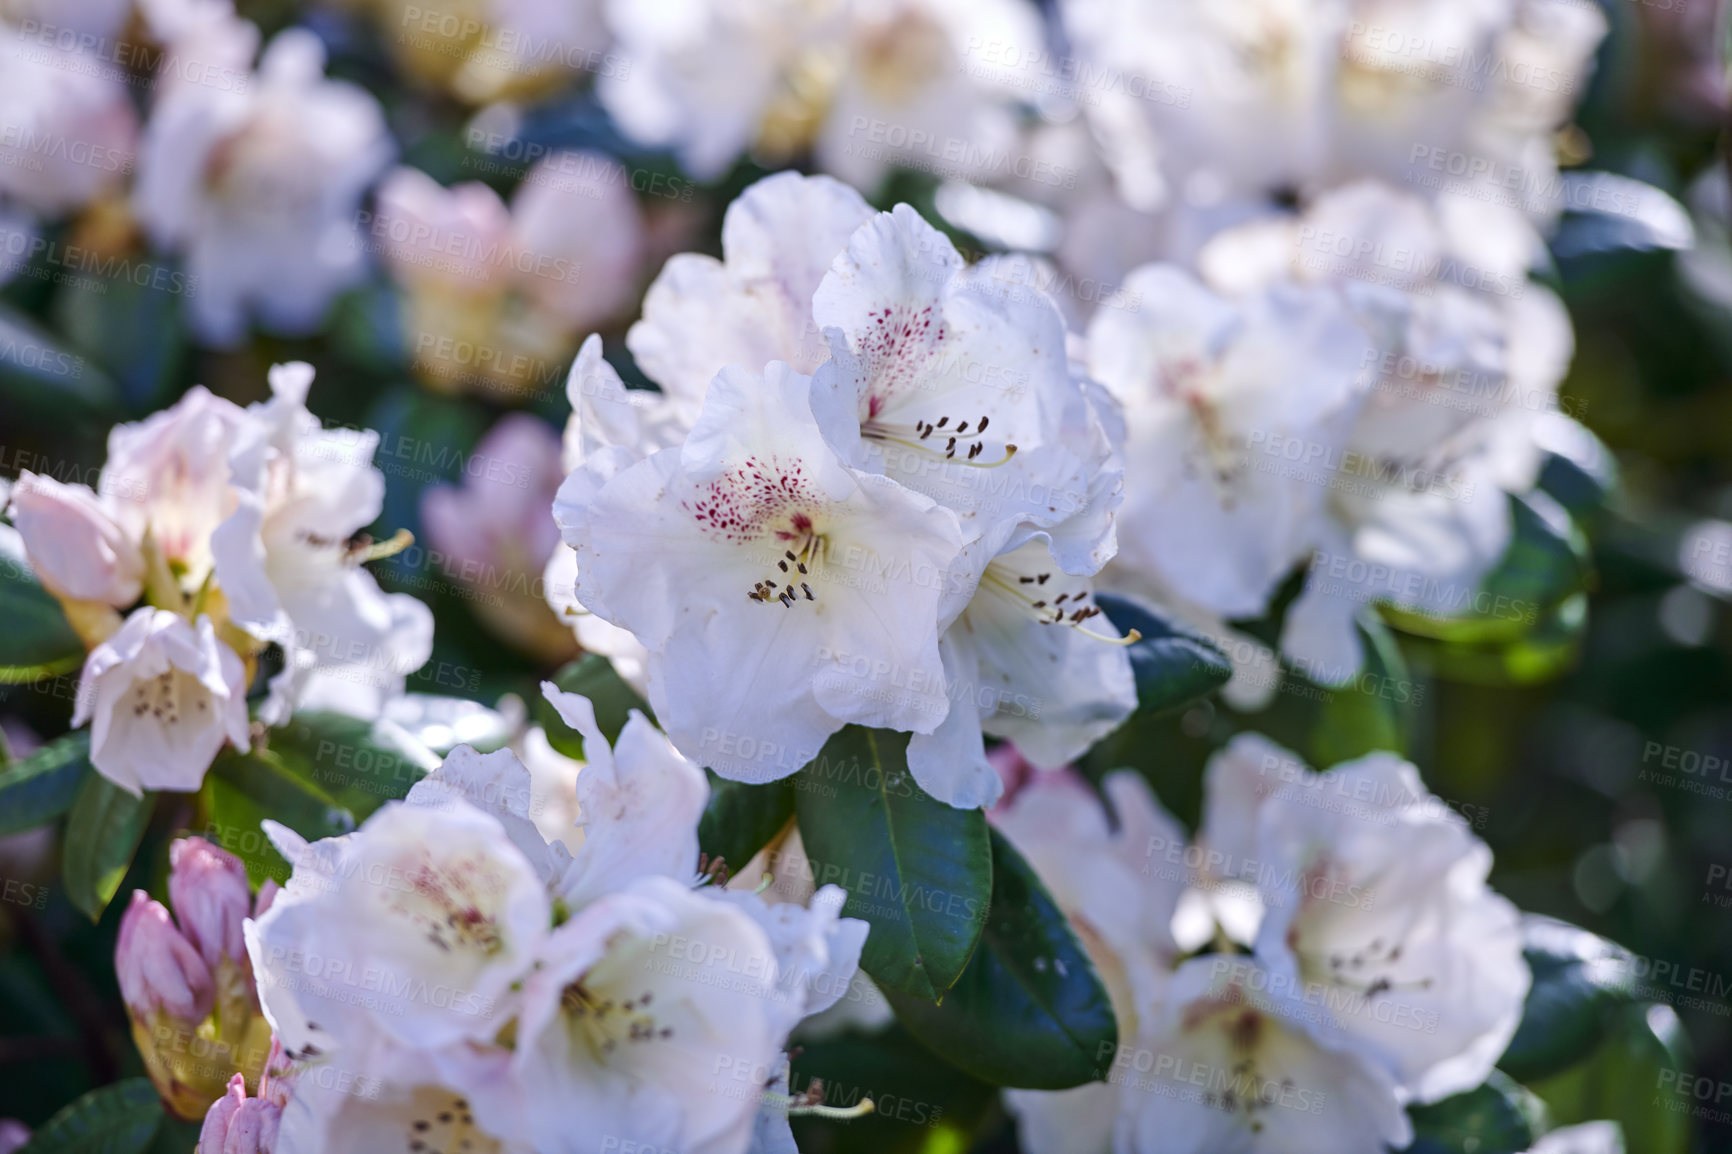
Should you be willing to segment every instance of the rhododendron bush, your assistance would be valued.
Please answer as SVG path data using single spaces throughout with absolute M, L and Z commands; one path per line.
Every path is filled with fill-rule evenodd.
M 1728 111 L 1715 0 L 1623 6 L 1589 0 L 557 0 L 0 0 L 0 1154 L 744 1154 L 1023 1151 L 1033 1154 L 1684 1154 L 1729 1142 L 1727 785 L 1732 782 L 1726 373 L 1732 373 L 1732 198 L 1713 144 Z

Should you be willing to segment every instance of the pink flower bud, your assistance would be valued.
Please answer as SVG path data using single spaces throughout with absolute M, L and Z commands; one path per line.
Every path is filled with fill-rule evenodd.
M 281 890 L 281 886 L 273 879 L 267 878 L 261 885 L 256 898 L 252 916 L 256 919 L 262 917 L 268 910 Z
M 224 1095 L 211 1105 L 206 1114 L 195 1154 L 272 1154 L 281 1118 L 281 1107 L 273 1102 L 247 1097 L 244 1076 L 238 1073 L 231 1078 Z
M 167 909 L 142 891 L 135 891 L 120 927 L 115 956 L 116 972 L 122 995 L 130 1011 L 142 1021 L 161 1011 L 189 1024 L 202 1021 L 211 1011 L 215 993 L 212 973 L 196 948 L 177 929 Z
M 25 472 L 12 490 L 11 507 L 14 524 L 23 538 L 30 564 L 47 587 L 69 599 L 103 602 L 121 609 L 133 604 L 140 595 L 145 562 L 137 545 L 113 518 L 95 493 L 85 486 L 64 484 L 48 477 Z
M 170 848 L 171 871 L 168 882 L 170 898 L 183 934 L 197 949 L 207 965 L 214 969 L 225 955 L 234 962 L 246 958 L 242 926 L 252 909 L 252 896 L 243 863 L 237 857 L 198 837 L 177 840 Z
M 32 1132 L 15 1118 L 0 1119 L 0 1154 L 12 1154 L 28 1143 Z

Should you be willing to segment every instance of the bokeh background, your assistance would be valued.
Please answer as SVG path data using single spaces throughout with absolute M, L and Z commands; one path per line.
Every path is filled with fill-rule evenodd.
M 1580 516 L 1585 625 L 1495 657 L 1404 635 L 1389 674 L 1413 687 L 1404 702 L 1281 698 L 1269 713 L 1249 720 L 1212 701 L 1135 724 L 1084 767 L 1094 773 L 1128 762 L 1146 770 L 1169 808 L 1195 822 L 1203 758 L 1229 734 L 1252 723 L 1325 765 L 1345 751 L 1318 746 L 1317 710 L 1383 711 L 1365 725 L 1395 727 L 1432 789 L 1466 815 L 1497 853 L 1493 883 L 1524 909 L 1567 919 L 1626 946 L 1647 978 L 1638 1010 L 1609 1023 L 1600 1054 L 1543 1090 L 1557 1120 L 1617 1116 L 1634 1154 L 1732 1150 L 1732 1124 L 1670 1109 L 1658 1071 L 1673 1068 L 1732 1086 L 1732 392 L 1732 197 L 1727 196 L 1727 11 L 1715 0 L 1606 0 L 1611 29 L 1575 123 L 1580 161 L 1652 184 L 1689 210 L 1696 244 L 1686 252 L 1631 242 L 1613 218 L 1566 215 L 1550 242 L 1555 267 L 1542 277 L 1561 291 L 1576 326 L 1577 356 L 1562 389 L 1565 405 L 1608 450 L 1595 475 L 1558 466 L 1547 488 Z M 538 486 L 557 485 L 557 462 L 539 459 L 567 416 L 562 373 L 508 398 L 434 387 L 415 374 L 399 290 L 380 268 L 340 298 L 319 335 L 299 340 L 257 335 L 236 349 L 205 348 L 188 336 L 181 297 L 131 285 L 19 275 L 0 294 L 8 327 L 23 317 L 90 366 L 75 385 L 11 361 L 0 365 L 0 476 L 52 462 L 99 467 L 109 426 L 163 408 L 196 382 L 241 403 L 263 399 L 270 364 L 299 358 L 318 366 L 309 406 L 329 423 L 380 430 L 388 493 L 376 536 L 407 528 L 427 547 L 426 491 L 459 482 L 481 439 L 502 426 L 520 435 L 483 452 L 521 463 Z M 122 902 L 94 927 L 63 898 L 50 829 L 0 841 L 0 1116 L 35 1125 L 91 1087 L 140 1071 L 113 976 L 113 937 Z M 374 566 L 385 586 L 429 601 L 438 620 L 433 661 L 409 680 L 410 690 L 489 700 L 520 694 L 574 653 L 537 613 L 550 524 L 509 526 L 524 555 L 483 590 L 462 579 L 461 560 L 483 534 L 450 537 L 443 564 L 414 549 Z M 239 5 L 268 35 L 295 22 L 313 28 L 328 46 L 330 74 L 361 84 L 381 99 L 402 160 L 447 185 L 477 179 L 509 196 L 525 166 L 466 144 L 473 108 L 405 76 L 373 23 L 349 8 L 272 1 Z M 650 250 L 628 307 L 602 330 L 610 358 L 631 378 L 621 340 L 643 287 L 671 251 L 719 251 L 720 214 L 736 193 L 767 170 L 745 161 L 715 184 L 692 184 L 671 156 L 633 148 L 586 90 L 530 103 L 515 134 L 525 144 L 604 151 L 659 182 L 660 194 L 640 196 Z M 67 728 L 76 677 L 0 689 L 0 722 L 16 751 Z M 987 1149 L 1014 1149 L 997 1107 L 966 1087 L 931 1086 L 925 1096 L 976 1113 Z M 906 199 L 935 220 L 932 179 L 900 174 L 870 198 L 881 207 Z M 172 820 L 154 826 L 126 884 L 158 885 Z M 901 1127 L 893 1143 L 942 1138 L 949 1130 Z M 841 1144 L 834 1131 L 810 1126 L 801 1136 L 817 1149 Z M 966 252 L 987 247 L 955 231 Z

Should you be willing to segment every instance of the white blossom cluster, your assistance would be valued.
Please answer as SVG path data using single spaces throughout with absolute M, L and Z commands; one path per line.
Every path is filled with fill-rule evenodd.
M 433 621 L 427 606 L 409 595 L 384 593 L 361 564 L 378 550 L 362 532 L 380 513 L 385 478 L 372 463 L 378 434 L 326 428 L 304 407 L 314 370 L 298 361 L 270 369 L 271 400 L 244 408 L 197 387 L 169 409 L 112 430 L 96 488 L 26 471 L 10 491 L 9 509 L 28 567 L 61 604 L 89 648 L 78 689 L 74 724 L 91 726 L 91 763 L 106 777 L 127 790 L 196 790 L 223 745 L 250 746 L 248 696 L 264 648 L 276 645 L 281 662 L 256 713 L 265 724 L 280 724 L 297 704 L 325 704 L 358 714 L 376 714 L 431 653 Z
M 1322 1150 L 1370 1154 L 1413 1141 L 1405 1105 L 1435 1101 L 1480 1086 L 1516 1031 L 1530 982 L 1515 907 L 1485 886 L 1492 856 L 1463 818 L 1425 788 L 1413 766 L 1390 754 L 1373 754 L 1315 774 L 1290 753 L 1256 734 L 1236 737 L 1207 767 L 1204 819 L 1192 841 L 1134 772 L 1110 775 L 1103 784 L 1111 814 L 1090 786 L 1069 772 L 1041 777 L 1020 790 L 996 822 L 1039 871 L 1109 985 L 1120 1038 L 1105 1080 L 1061 1092 L 1007 1091 L 1030 1154 L 1089 1151 L 1290 1154 Z
M 866 933 L 866 923 L 839 917 L 844 892 L 827 886 L 806 905 L 770 904 L 753 893 L 698 883 L 697 822 L 709 794 L 703 774 L 635 711 L 610 749 L 587 698 L 543 686 L 564 721 L 583 734 L 586 762 L 574 776 L 578 823 L 550 841 L 531 818 L 532 775 L 509 749 L 483 755 L 460 745 L 401 802 L 389 802 L 352 834 L 310 844 L 275 822 L 265 828 L 295 872 L 264 914 L 246 923 L 247 946 L 262 1005 L 281 1049 L 269 1074 L 264 1140 L 250 1132 L 251 1150 L 355 1152 L 406 1149 L 599 1152 L 627 1144 L 725 1154 L 789 1143 L 786 1047 L 789 1030 L 847 992 Z M 234 1113 L 219 1102 L 207 1117 L 202 1149 L 229 1149 Z
M 553 506 L 571 553 L 555 559 L 548 589 L 574 589 L 578 611 L 621 634 L 578 625 L 586 647 L 620 651 L 642 669 L 650 704 L 685 755 L 734 780 L 763 783 L 793 774 L 847 723 L 910 732 L 909 769 L 927 793 L 963 809 L 992 804 L 1002 786 L 985 756 L 983 734 L 1015 738 L 1039 765 L 1059 767 L 1128 717 L 1136 699 L 1123 639 L 1093 604 L 1091 577 L 1113 553 L 1113 514 L 1122 497 L 1121 423 L 1112 404 L 1068 357 L 1064 322 L 1050 298 L 1027 289 L 1018 257 L 964 264 L 950 241 L 907 206 L 875 214 L 855 192 L 829 178 L 782 174 L 754 184 L 727 211 L 722 258 L 675 256 L 652 285 L 627 344 L 662 393 L 629 392 L 589 338 L 567 383 L 574 413 L 566 440 L 572 470 Z

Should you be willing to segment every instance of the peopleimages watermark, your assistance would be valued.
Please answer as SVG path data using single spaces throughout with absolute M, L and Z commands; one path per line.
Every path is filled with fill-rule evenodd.
M 237 70 L 222 62 L 207 62 L 176 47 L 158 47 L 127 39 L 117 39 L 34 19 L 23 19 L 14 30 L 25 40 L 27 57 L 36 63 L 75 73 L 102 77 L 111 82 L 147 87 L 166 79 L 227 92 L 244 93 L 250 82 L 250 72 L 244 68 Z
M 1649 740 L 1644 743 L 1641 767 L 1636 775 L 1638 781 L 1654 785 L 1675 788 L 1689 793 L 1725 801 L 1732 793 L 1732 757 Z
M 642 167 L 627 167 L 610 157 L 550 147 L 541 143 L 475 126 L 465 132 L 465 142 L 471 150 L 496 159 L 485 161 L 465 157 L 464 165 L 486 175 L 516 174 L 526 167 L 535 166 L 524 178 L 524 183 L 545 184 L 553 188 L 600 200 L 607 185 L 616 185 L 641 195 L 690 202 L 697 185 L 679 176 Z

